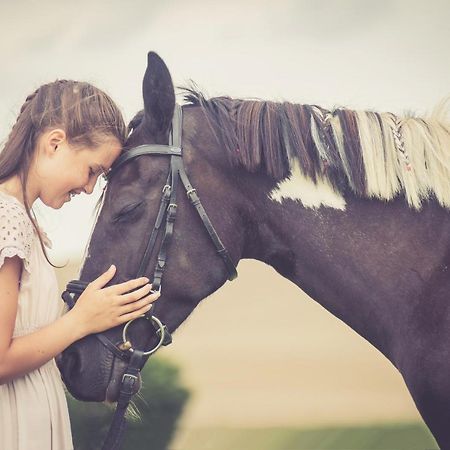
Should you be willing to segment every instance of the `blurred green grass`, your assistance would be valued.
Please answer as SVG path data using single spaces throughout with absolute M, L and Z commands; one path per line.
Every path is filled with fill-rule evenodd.
M 229 428 L 203 428 L 190 431 L 182 443 L 175 447 L 170 447 L 171 450 L 433 450 L 438 449 L 437 444 L 428 430 L 422 423 L 413 424 L 381 425 L 358 427 L 336 427 L 307 429 L 285 428 L 245 428 L 241 429 Z

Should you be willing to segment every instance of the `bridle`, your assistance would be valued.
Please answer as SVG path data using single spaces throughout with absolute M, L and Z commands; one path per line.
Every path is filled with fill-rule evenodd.
M 172 128 L 169 138 L 169 145 L 163 145 L 155 144 L 138 146 L 124 152 L 114 163 L 107 175 L 108 180 L 127 162 L 142 155 L 161 155 L 170 156 L 170 167 L 167 179 L 162 191 L 162 195 L 158 212 L 154 226 L 149 238 L 137 272 L 136 279 L 144 275 L 151 257 L 154 253 L 156 241 L 164 221 L 164 232 L 158 254 L 152 282 L 154 290 L 161 290 L 162 279 L 167 260 L 167 252 L 173 233 L 177 210 L 176 196 L 179 178 L 186 192 L 187 196 L 199 215 L 219 255 L 222 259 L 228 271 L 228 279 L 233 281 L 237 276 L 236 267 L 214 228 L 196 192 L 189 180 L 183 163 L 181 142 L 182 138 L 182 109 L 180 105 L 175 105 Z M 138 376 L 149 356 L 157 351 L 160 347 L 172 343 L 172 338 L 167 328 L 157 317 L 152 314 L 153 308 L 140 318 L 147 319 L 149 324 L 153 327 L 159 339 L 158 343 L 152 349 L 145 351 L 135 349 L 127 338 L 127 329 L 136 318 L 126 323 L 122 332 L 122 342 L 115 344 L 101 333 L 95 334 L 102 344 L 117 357 L 128 363 L 127 368 L 123 376 L 116 410 L 102 450 L 118 450 L 121 444 L 126 424 L 124 416 L 132 396 L 136 393 Z M 89 283 L 79 280 L 71 280 L 61 296 L 71 310 L 76 302 Z

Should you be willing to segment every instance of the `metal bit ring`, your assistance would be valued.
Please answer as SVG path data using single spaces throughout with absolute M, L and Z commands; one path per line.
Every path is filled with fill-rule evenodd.
M 159 327 L 160 335 L 160 339 L 154 348 L 148 351 L 144 352 L 144 356 L 149 356 L 155 352 L 162 346 L 164 339 L 165 335 L 164 326 L 160 320 L 155 316 L 151 316 L 150 318 L 145 315 L 141 315 L 139 318 L 133 319 L 126 323 L 122 332 L 123 344 L 129 342 L 126 336 L 127 330 L 130 324 L 136 320 L 141 318 L 145 318 L 148 320 L 150 320 Z M 132 345 L 127 351 L 134 352 Z

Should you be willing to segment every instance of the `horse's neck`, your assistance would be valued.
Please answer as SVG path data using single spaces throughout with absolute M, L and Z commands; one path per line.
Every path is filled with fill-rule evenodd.
M 248 256 L 261 260 L 274 267 L 280 274 L 294 282 L 309 295 L 367 339 L 387 356 L 395 359 L 393 344 L 408 315 L 421 299 L 420 294 L 440 268 L 449 262 L 450 214 L 435 204 L 427 204 L 420 213 L 407 208 L 402 200 L 387 203 L 367 200 L 347 199 L 347 208 L 343 211 L 331 208 L 305 209 L 298 202 L 289 201 L 281 203 L 268 202 L 255 222 L 257 231 L 247 249 Z

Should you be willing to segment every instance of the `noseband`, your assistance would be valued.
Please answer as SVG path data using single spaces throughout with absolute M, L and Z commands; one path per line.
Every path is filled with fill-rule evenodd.
M 144 275 L 151 257 L 154 253 L 155 244 L 162 225 L 165 220 L 164 233 L 161 242 L 153 275 L 152 286 L 154 290 L 161 290 L 162 279 L 167 260 L 167 252 L 173 233 L 177 210 L 177 201 L 176 197 L 179 178 L 186 192 L 187 196 L 199 215 L 215 247 L 218 254 L 222 259 L 228 271 L 228 279 L 232 280 L 237 277 L 237 272 L 234 264 L 213 226 L 196 192 L 189 180 L 183 163 L 181 142 L 182 138 L 182 107 L 176 104 L 169 141 L 169 145 L 141 145 L 124 152 L 113 164 L 107 176 L 108 180 L 128 161 L 143 155 L 159 155 L 170 156 L 170 167 L 167 179 L 162 191 L 162 195 L 158 212 L 154 226 L 149 238 L 137 272 L 136 279 Z M 127 331 L 129 326 L 135 319 L 127 322 L 123 329 L 122 336 L 123 341 L 116 345 L 101 333 L 95 334 L 102 344 L 116 356 L 128 363 L 127 369 L 123 377 L 116 411 L 107 436 L 102 448 L 106 450 L 115 450 L 119 448 L 122 440 L 125 427 L 124 415 L 132 396 L 137 392 L 138 375 L 150 355 L 156 352 L 161 346 L 170 344 L 173 340 L 167 328 L 152 312 L 153 308 L 141 317 L 147 319 L 149 323 L 154 329 L 159 338 L 158 343 L 152 349 L 145 351 L 135 349 L 127 338 Z M 89 283 L 79 280 L 71 280 L 61 296 L 67 305 L 72 308 Z

